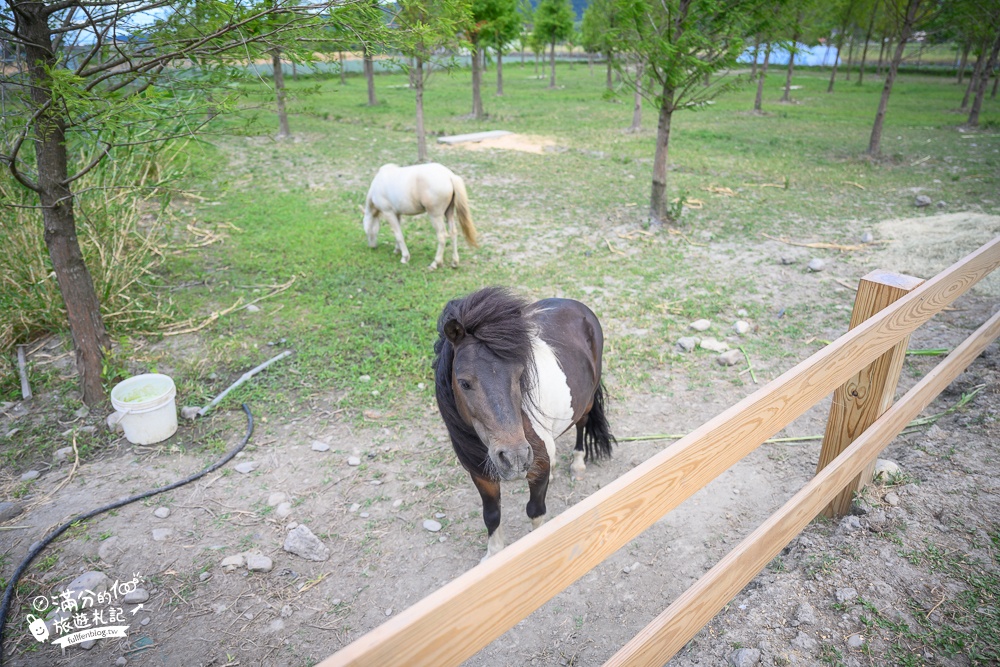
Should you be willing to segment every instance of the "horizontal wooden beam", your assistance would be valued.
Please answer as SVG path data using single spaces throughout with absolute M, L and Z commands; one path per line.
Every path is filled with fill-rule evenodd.
M 874 459 L 890 441 L 894 438 L 1000 334 L 1000 313 L 997 313 L 949 355 L 825 467 L 783 506 L 680 596 L 664 611 L 607 662 L 604 667 L 660 667 L 688 642 L 794 538 L 826 505 L 848 483 Z
M 953 301 L 1000 264 L 1000 236 L 873 317 L 686 436 L 540 527 L 320 663 L 323 667 L 399 665 L 437 667 L 460 664 L 604 560 L 835 389 L 861 368 L 875 359 Z

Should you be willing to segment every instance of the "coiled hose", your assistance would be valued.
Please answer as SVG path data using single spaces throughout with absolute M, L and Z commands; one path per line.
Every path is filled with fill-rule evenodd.
M 75 517 L 58 527 L 37 544 L 27 555 L 18 566 L 7 585 L 0 608 L 0 667 L 2 667 L 4 659 L 3 633 L 17 583 L 35 557 L 72 525 L 89 519 L 100 514 L 161 493 L 172 490 L 196 480 L 221 467 L 231 460 L 245 447 L 253 433 L 254 425 L 253 417 L 248 405 L 244 402 L 241 406 L 247 418 L 246 432 L 241 442 L 223 458 L 200 472 L 165 486 L 111 503 Z

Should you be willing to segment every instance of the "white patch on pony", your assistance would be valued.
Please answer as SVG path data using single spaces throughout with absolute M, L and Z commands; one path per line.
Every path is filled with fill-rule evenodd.
M 505 541 L 502 523 L 488 539 L 487 550 L 486 555 L 482 558 L 481 562 L 485 562 L 490 557 L 500 552 L 505 546 Z
M 552 349 L 546 342 L 536 335 L 532 339 L 532 349 L 536 371 L 535 381 L 528 393 L 523 408 L 528 415 L 531 424 L 537 434 L 545 443 L 550 463 L 554 468 L 555 456 L 555 438 L 565 432 L 573 423 L 573 414 L 571 392 L 565 375 Z

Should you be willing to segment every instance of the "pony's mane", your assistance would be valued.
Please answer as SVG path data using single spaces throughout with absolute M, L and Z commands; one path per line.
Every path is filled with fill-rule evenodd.
M 521 361 L 525 368 L 521 381 L 522 396 L 527 396 L 535 376 L 532 349 L 532 325 L 523 317 L 527 301 L 502 287 L 487 287 L 460 299 L 449 301 L 440 315 L 437 326 L 439 337 L 434 346 L 435 356 L 434 360 L 436 395 L 439 409 L 447 427 L 457 456 L 464 468 L 492 478 L 487 447 L 480 439 L 472 426 L 465 423 L 458 411 L 451 382 L 454 348 L 444 333 L 445 324 L 454 320 L 462 326 L 467 336 L 472 336 L 499 357 L 507 361 Z

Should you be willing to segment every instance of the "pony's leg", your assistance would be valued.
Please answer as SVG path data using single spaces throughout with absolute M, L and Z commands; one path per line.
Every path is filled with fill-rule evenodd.
M 459 260 L 457 244 L 457 237 L 456 214 L 454 208 L 450 208 L 446 214 L 447 218 L 449 235 L 450 235 L 452 247 L 452 268 L 458 268 L 459 264 Z
M 482 498 L 483 506 L 483 519 L 488 531 L 487 553 L 482 560 L 484 561 L 504 548 L 505 544 L 503 530 L 501 525 L 500 492 L 500 486 L 498 482 L 472 475 L 473 481 Z
M 546 510 L 545 499 L 550 477 L 550 464 L 546 456 L 542 460 L 538 460 L 532 466 L 527 476 L 529 487 L 529 500 L 526 506 L 526 513 L 531 520 L 532 530 L 536 529 L 541 526 L 545 519 Z
M 394 235 L 396 239 L 396 249 L 402 253 L 401 263 L 408 263 L 410 256 L 404 240 L 399 219 L 395 212 L 387 211 L 383 211 L 383 215 L 389 223 Z
M 435 230 L 438 243 L 437 249 L 434 261 L 429 265 L 429 270 L 434 270 L 443 265 L 443 256 L 447 241 L 447 229 L 446 231 L 444 216 L 439 214 L 435 215 L 428 213 Z
M 576 424 L 576 441 L 573 454 L 573 461 L 570 467 L 571 473 L 574 479 L 578 481 L 584 479 L 585 475 L 586 467 L 584 460 L 585 456 L 584 445 L 584 429 L 588 419 L 588 415 L 584 415 Z

